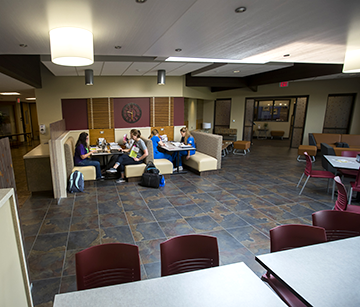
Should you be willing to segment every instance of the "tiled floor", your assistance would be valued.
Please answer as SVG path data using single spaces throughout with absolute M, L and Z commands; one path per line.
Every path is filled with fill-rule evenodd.
M 311 224 L 311 213 L 320 210 L 333 208 L 334 202 L 326 192 L 327 180 L 311 178 L 302 196 L 298 196 L 299 190 L 295 187 L 306 164 L 296 161 L 297 150 L 283 146 L 285 141 L 258 141 L 254 143 L 249 154 L 242 156 L 229 155 L 222 160 L 222 169 L 218 174 L 207 177 L 200 177 L 191 173 L 183 175 L 173 175 L 167 180 L 165 188 L 155 189 L 141 187 L 135 183 L 117 184 L 113 181 L 86 182 L 86 192 L 63 199 L 59 205 L 47 195 L 34 196 L 26 200 L 20 211 L 25 239 L 31 281 L 33 285 L 33 297 L 35 306 L 51 306 L 55 293 L 76 291 L 74 256 L 76 252 L 93 245 L 111 242 L 125 242 L 139 245 L 143 279 L 158 277 L 160 273 L 159 243 L 176 235 L 196 233 L 213 235 L 218 238 L 220 253 L 221 265 L 244 261 L 259 277 L 265 270 L 255 262 L 254 256 L 269 252 L 269 230 L 278 224 L 297 223 Z M 320 156 L 313 166 L 321 170 Z

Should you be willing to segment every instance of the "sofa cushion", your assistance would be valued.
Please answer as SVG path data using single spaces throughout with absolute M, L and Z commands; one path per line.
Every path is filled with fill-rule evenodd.
M 73 173 L 76 169 L 77 170 L 83 174 L 85 182 L 86 181 L 91 180 L 95 180 L 96 178 L 96 170 L 94 166 L 75 166 L 72 170 Z
M 342 134 L 341 137 L 341 142 L 347 143 L 350 147 L 360 147 L 360 135 L 350 134 Z
M 218 161 L 214 158 L 210 156 L 203 153 L 197 151 L 194 155 L 190 156 L 190 157 L 187 161 L 185 157 L 183 160 L 183 164 L 184 164 L 194 169 L 199 171 L 199 172 L 211 170 L 216 170 Z
M 317 148 L 320 150 L 321 146 L 320 144 L 322 143 L 326 143 L 329 145 L 333 145 L 337 142 L 341 142 L 341 135 L 339 134 L 318 133 L 313 133 L 313 135 L 315 139 Z
M 125 165 L 125 177 L 128 178 L 137 177 L 141 177 L 143 173 L 146 166 L 145 162 L 140 164 L 129 165 Z
M 155 165 L 158 170 L 159 168 L 160 173 L 165 175 L 166 174 L 172 174 L 173 172 L 173 163 L 166 159 L 154 159 L 154 165 Z

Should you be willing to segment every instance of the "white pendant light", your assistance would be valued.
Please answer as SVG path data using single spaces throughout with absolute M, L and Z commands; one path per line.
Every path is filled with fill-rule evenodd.
M 356 73 L 360 72 L 360 49 L 355 49 L 357 50 L 350 50 L 346 52 L 345 57 L 343 68 L 343 73 Z
M 70 66 L 84 66 L 93 64 L 94 60 L 93 51 L 93 34 L 89 31 L 84 29 L 68 27 L 61 28 L 57 28 L 50 31 L 50 36 L 51 58 L 52 62 L 59 65 Z

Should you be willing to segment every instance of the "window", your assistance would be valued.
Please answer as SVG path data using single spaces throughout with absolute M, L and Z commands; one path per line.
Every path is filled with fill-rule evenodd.
M 290 99 L 283 99 L 281 100 L 255 100 L 254 121 L 268 121 L 287 122 L 289 115 Z

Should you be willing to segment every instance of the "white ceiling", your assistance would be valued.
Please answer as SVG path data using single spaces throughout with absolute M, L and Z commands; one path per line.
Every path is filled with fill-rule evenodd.
M 285 0 L 149 0 L 141 5 L 133 0 L 30 0 L 3 1 L 0 15 L 0 54 L 37 54 L 42 55 L 43 62 L 55 76 L 73 76 L 84 75 L 84 69 L 93 69 L 96 76 L 154 76 L 158 69 L 165 69 L 168 76 L 180 76 L 207 66 L 212 63 L 183 63 L 163 62 L 168 56 L 215 58 L 239 60 L 250 59 L 254 61 L 265 59 L 276 63 L 262 64 L 228 64 L 218 68 L 202 72 L 196 76 L 242 77 L 290 66 L 294 63 L 343 63 L 348 40 L 353 36 L 360 37 L 360 0 Z M 92 66 L 74 68 L 55 65 L 50 61 L 49 30 L 62 26 L 72 26 L 84 28 L 92 31 L 94 35 L 94 44 L 95 62 Z M 0 89 L 5 87 L 11 90 L 20 89 L 23 84 L 1 85 L 4 76 L 0 76 Z M 244 6 L 248 9 L 243 13 L 235 13 L 235 9 L 240 6 Z M 175 52 L 176 48 L 181 48 L 182 52 Z M 130 61 L 128 56 L 135 57 Z M 121 45 L 121 49 L 114 48 Z M 19 46 L 25 44 L 26 48 Z

